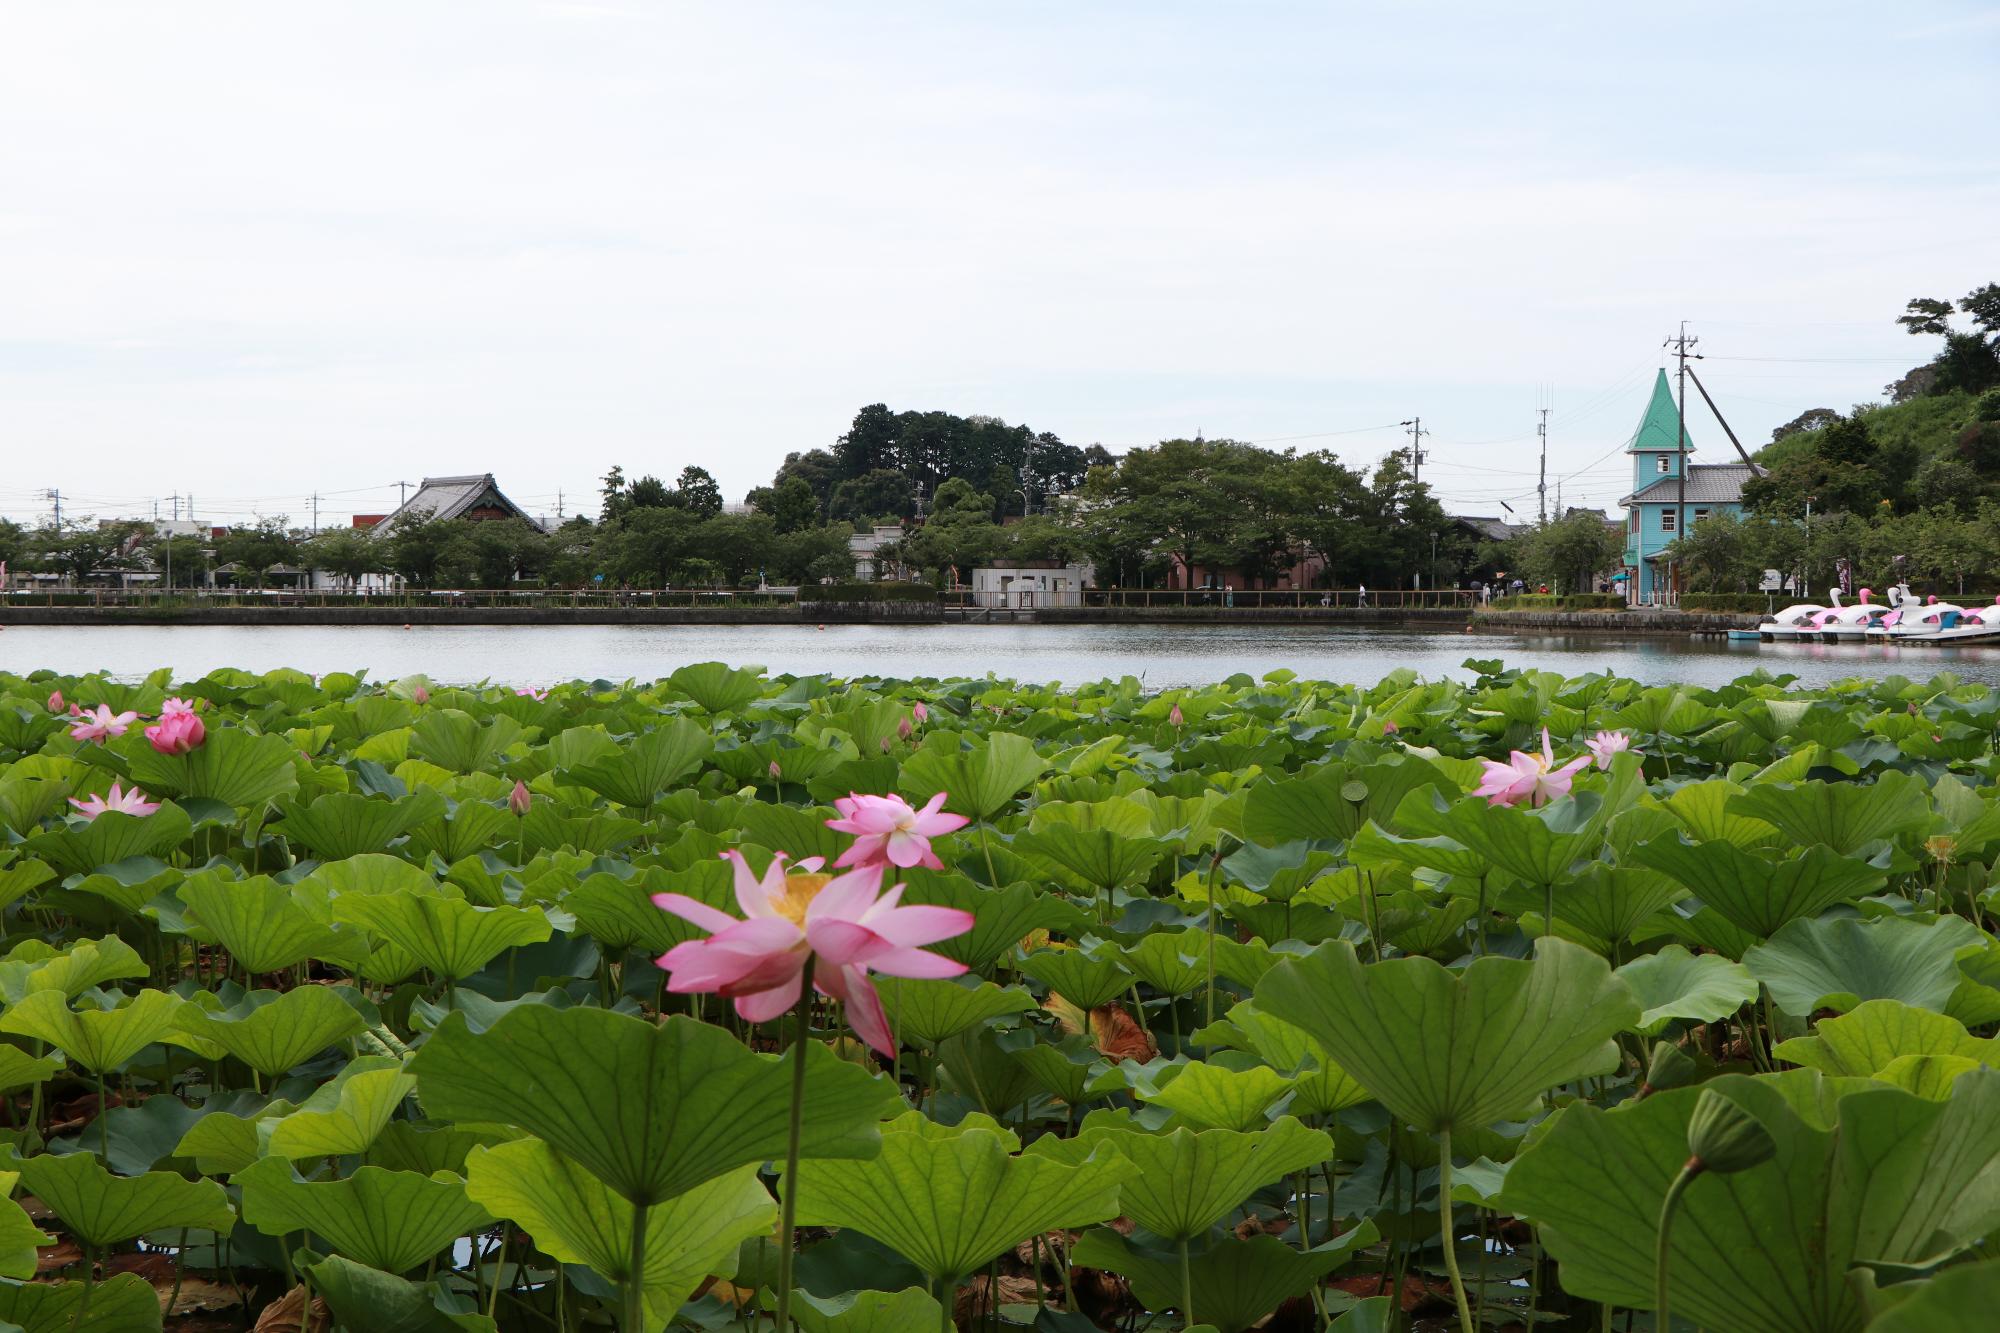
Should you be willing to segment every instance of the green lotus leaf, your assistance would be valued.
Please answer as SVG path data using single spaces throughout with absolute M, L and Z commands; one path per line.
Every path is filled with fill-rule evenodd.
M 766 683 L 760 669 L 732 668 L 723 663 L 710 661 L 678 667 L 666 680 L 674 689 L 690 698 L 705 711 L 712 714 L 725 714 L 739 709 L 763 693 Z
M 1246 795 L 1242 832 L 1247 840 L 1272 846 L 1301 839 L 1329 842 L 1344 841 L 1356 835 L 1371 818 L 1385 829 L 1397 827 L 1398 811 L 1406 797 L 1426 787 L 1446 788 L 1447 780 L 1436 767 L 1411 755 L 1399 759 L 1357 767 L 1335 762 L 1298 778 L 1283 778 L 1251 787 Z
M 1076 1106 L 1093 1099 L 1091 1083 L 1109 1067 L 1094 1045 L 1080 1034 L 1073 1034 L 1059 1043 L 1035 1042 L 1009 1054 L 1043 1092 L 1071 1106 Z
M 562 771 L 563 782 L 591 790 L 628 809 L 645 810 L 698 768 L 713 749 L 713 739 L 704 728 L 685 718 L 635 736 L 620 746 L 617 754 Z
M 1461 799 L 1446 808 L 1420 800 L 1410 802 L 1401 815 L 1418 833 L 1451 838 L 1483 858 L 1490 864 L 1538 888 L 1564 880 L 1577 862 L 1594 856 L 1602 849 L 1608 812 L 1597 793 L 1582 793 L 1537 809 L 1492 805 L 1483 798 Z
M 48 1043 L 64 1053 L 72 1063 L 95 1074 L 103 1074 L 122 1066 L 146 1047 L 172 1033 L 185 1001 L 173 994 L 148 989 L 131 996 L 129 1002 L 115 1009 L 88 1008 L 74 1012 L 61 991 L 52 990 L 35 991 L 0 1016 L 0 1030 Z
M 1833 918 L 1795 920 L 1774 934 L 1767 943 L 1744 951 L 1743 963 L 1787 1014 L 1804 1017 L 1822 1008 L 1849 1010 L 1869 999 L 1892 999 L 1920 1008 L 1943 1011 L 1958 985 L 1957 951 L 1984 943 L 1986 936 L 1970 922 L 1954 917 L 1927 923 L 1894 917 L 1873 919 Z
M 219 872 L 207 871 L 191 876 L 178 892 L 192 917 L 242 968 L 256 976 L 283 971 L 314 957 L 355 961 L 359 938 L 345 939 L 296 901 L 293 890 L 262 875 L 236 881 Z
M 0 1321 L 29 1333 L 74 1333 L 86 1326 L 90 1333 L 160 1333 L 163 1322 L 159 1293 L 143 1278 L 134 1273 L 121 1273 L 98 1282 L 88 1290 L 81 1280 L 56 1283 L 29 1282 L 20 1284 L 0 1283 Z
M 623 1284 L 630 1276 L 634 1205 L 611 1190 L 592 1172 L 539 1140 L 526 1139 L 472 1151 L 467 1160 L 467 1195 L 494 1215 L 510 1219 L 534 1236 L 537 1246 L 562 1262 L 584 1264 L 606 1280 Z M 731 1167 L 648 1209 L 642 1281 L 649 1328 L 664 1326 L 705 1276 L 726 1266 L 745 1239 L 770 1232 L 778 1213 L 753 1163 Z
M 409 732 L 409 750 L 412 755 L 436 764 L 454 773 L 469 774 L 488 771 L 497 766 L 500 755 L 522 735 L 523 727 L 504 715 L 493 715 L 483 723 L 462 710 L 434 706 L 426 709 Z
M 23 860 L 12 864 L 0 862 L 0 911 L 16 902 L 43 885 L 57 878 L 56 870 L 37 860 Z
M 1178 932 L 1156 931 L 1148 933 L 1135 944 L 1120 950 L 1127 966 L 1160 995 L 1179 998 L 1205 985 L 1207 973 L 1205 932 L 1196 928 Z
M 247 1116 L 211 1109 L 190 1127 L 173 1150 L 173 1155 L 194 1160 L 198 1169 L 205 1175 L 232 1175 L 264 1156 L 264 1136 L 260 1128 L 265 1122 L 278 1120 L 298 1109 L 293 1102 L 275 1098 Z
M 1193 1309 L 1182 1314 L 1224 1333 L 1241 1333 L 1287 1301 L 1305 1295 L 1360 1250 L 1378 1238 L 1374 1225 L 1364 1221 L 1359 1227 L 1329 1243 L 1304 1251 L 1266 1234 L 1247 1239 L 1219 1238 L 1188 1261 L 1187 1286 Z M 1177 1254 L 1148 1250 L 1106 1228 L 1094 1228 L 1083 1236 L 1071 1254 L 1073 1264 L 1119 1273 L 1129 1279 L 1133 1294 L 1146 1310 L 1179 1309 L 1183 1302 L 1182 1272 Z
M 894 1030 L 900 1040 L 928 1048 L 999 1016 L 1032 1011 L 1038 1007 L 1034 998 L 1023 990 L 999 987 L 989 983 L 965 985 L 956 980 L 884 978 L 875 983 Z
M 1099 1008 L 1126 992 L 1132 984 L 1132 975 L 1116 956 L 1092 957 L 1076 949 L 1048 949 L 1029 954 L 1020 965 L 1022 972 L 1072 1003 L 1088 1010 Z
M 46 1081 L 62 1067 L 62 1060 L 46 1056 L 32 1056 L 15 1046 L 0 1044 L 0 1093 L 11 1092 Z
M 10 1146 L 11 1160 L 0 1159 L 0 1167 L 19 1173 L 26 1188 L 64 1222 L 65 1227 L 85 1245 L 100 1248 L 170 1227 L 204 1228 L 227 1234 L 236 1218 L 222 1185 L 206 1180 L 191 1181 L 171 1172 L 157 1171 L 131 1177 L 114 1175 L 87 1152 L 64 1155 L 43 1154 L 21 1159 Z
M 174 891 L 187 878 L 187 871 L 169 866 L 152 856 L 141 856 L 107 866 L 67 886 L 70 891 L 88 894 L 101 899 L 125 916 L 135 915 L 160 895 Z
M 1731 800 L 1746 789 L 1737 783 L 1722 779 L 1685 784 L 1663 801 L 1662 806 L 1684 826 L 1697 843 L 1722 842 L 1747 851 L 1775 845 L 1782 840 L 1776 828 L 1763 820 L 1731 808 Z
M 851 1228 L 885 1243 L 936 1281 L 956 1283 L 999 1254 L 1030 1237 L 1060 1227 L 1079 1227 L 1118 1215 L 1120 1185 L 1135 1174 L 1132 1165 L 1114 1151 L 1098 1150 L 1061 1162 L 1049 1157 L 1014 1154 L 1016 1139 L 983 1114 L 969 1116 L 957 1126 L 935 1124 L 913 1110 L 896 1119 L 882 1130 L 880 1155 L 868 1161 L 814 1160 L 800 1163 L 796 1203 L 799 1223 Z
M 1552 887 L 1557 935 L 1583 943 L 1601 953 L 1642 932 L 1650 919 L 1687 896 L 1687 889 L 1665 874 L 1632 866 L 1591 862 L 1583 872 Z M 1532 918 L 1538 930 L 1543 929 L 1540 919 L 1542 903 L 1531 894 L 1521 905 L 1523 922 Z
M 1972 1037 L 1961 1023 L 1945 1015 L 1889 999 L 1862 1002 L 1850 1012 L 1819 1021 L 1812 1034 L 1785 1040 L 1774 1048 L 1773 1055 L 1792 1064 L 1814 1068 L 1829 1076 L 1874 1077 L 1898 1059 L 1909 1056 L 1951 1056 L 2000 1065 L 2000 1040 Z
M 951 1328 L 936 1298 L 917 1286 L 895 1292 L 859 1291 L 824 1299 L 803 1291 L 795 1294 L 792 1311 L 804 1333 L 948 1333 Z
M 0 964 L 0 992 L 12 1004 L 37 991 L 55 991 L 72 1000 L 90 988 L 117 980 L 149 977 L 151 971 L 135 949 L 115 935 L 95 940 L 79 940 L 63 950 L 38 957 L 24 956 L 24 949 L 16 949 L 8 961 Z
M 1751 787 L 1729 799 L 1727 810 L 1774 825 L 1789 844 L 1805 847 L 1823 845 L 1844 856 L 1878 839 L 1891 839 L 1923 827 L 1931 817 L 1931 806 L 1924 783 L 1914 775 L 1893 770 L 1880 773 L 1872 782 L 1765 782 Z
M 334 1255 L 306 1266 L 314 1292 L 322 1296 L 342 1329 L 366 1329 L 370 1333 L 494 1333 L 496 1326 L 491 1318 L 473 1311 L 461 1312 L 447 1307 L 465 1300 L 445 1293 L 436 1283 L 414 1283 Z
M 1899 1283 L 1878 1289 L 1867 1283 L 1871 1309 L 1879 1311 L 1867 1325 L 1867 1333 L 1984 1333 L 2000 1300 L 2000 1258 L 1949 1266 L 1926 1280 Z
M 286 737 L 255 734 L 237 727 L 212 725 L 202 746 L 181 755 L 164 755 L 141 743 L 131 749 L 131 778 L 149 793 L 207 798 L 241 810 L 256 809 L 297 790 L 296 751 Z
M 400 949 L 433 974 L 451 983 L 473 975 L 507 949 L 548 939 L 552 928 L 547 914 L 540 909 L 514 906 L 480 907 L 465 900 L 425 894 L 345 894 L 332 902 L 334 920 L 356 925 L 375 938 Z
M 1730 1099 L 1761 1123 L 1777 1145 L 1775 1157 L 1745 1172 L 1697 1175 L 1681 1199 L 1668 1257 L 1673 1309 L 1693 1323 L 1751 1333 L 1790 1333 L 1862 1327 L 1866 1315 L 1848 1273 L 1857 1262 L 1924 1263 L 1986 1233 L 2000 1218 L 2000 1071 L 1980 1070 L 1961 1076 L 1949 1101 L 1925 1100 L 1895 1088 L 1860 1083 L 1844 1095 L 1814 1070 L 1758 1079 L 1734 1074 L 1632 1102 L 1610 1113 L 1584 1103 L 1571 1106 L 1512 1164 L 1503 1194 L 1505 1207 L 1538 1225 L 1567 1292 L 1582 1299 L 1645 1309 L 1653 1306 L 1653 1254 L 1660 1201 L 1687 1155 L 1688 1122 L 1704 1089 Z
M 473 1035 L 458 1015 L 441 1025 L 412 1061 L 427 1113 L 446 1120 L 514 1124 L 556 1145 L 631 1203 L 659 1203 L 740 1166 L 784 1157 L 793 1073 L 787 1060 L 752 1053 L 722 1030 L 677 1015 L 660 1024 L 602 1010 L 526 1007 L 511 1011 L 485 1034 Z M 816 1047 L 809 1053 L 802 1150 L 806 1157 L 869 1156 L 878 1141 L 877 1123 L 901 1100 L 888 1084 Z
M 958 874 L 911 871 L 904 876 L 908 884 L 906 903 L 954 907 L 973 913 L 976 924 L 971 932 L 928 946 L 930 950 L 978 970 L 986 968 L 1016 948 L 1031 933 L 1038 930 L 1060 931 L 1074 936 L 1090 928 L 1090 920 L 1074 906 L 1055 895 L 1038 892 L 1033 885 L 1021 881 L 1000 889 L 987 889 Z
M 491 1128 L 480 1130 L 465 1129 L 428 1122 L 392 1121 L 377 1138 L 366 1154 L 366 1164 L 425 1175 L 446 1172 L 463 1177 L 465 1158 L 473 1147 L 507 1141 L 512 1137 L 510 1132 Z
M 1269 1125 L 1268 1111 L 1293 1088 L 1291 1081 L 1263 1065 L 1240 1071 L 1194 1061 L 1156 1092 L 1140 1094 L 1142 1100 L 1165 1107 L 1196 1128 L 1224 1128 L 1246 1132 Z
M 21 1206 L 10 1198 L 19 1178 L 15 1172 L 0 1172 L 0 1277 L 21 1280 L 34 1278 L 38 1271 L 38 1246 L 55 1244 L 55 1239 L 36 1226 Z
M 1942 1100 L 1950 1096 L 1958 1079 L 1965 1074 L 1984 1066 L 1982 1062 L 1968 1057 L 1950 1055 L 1922 1054 L 1897 1057 L 1872 1077 L 1878 1081 L 1892 1085 L 1919 1097 L 1932 1100 Z
M 657 872 L 625 881 L 606 871 L 589 876 L 562 898 L 561 908 L 575 917 L 579 929 L 597 940 L 602 947 L 617 955 L 636 948 L 654 957 L 703 932 L 651 903 L 651 894 L 670 889 L 708 901 L 707 895 L 692 891 L 684 876 L 670 878 Z
M 1640 1007 L 1602 958 L 1564 940 L 1545 938 L 1536 941 L 1533 961 L 1482 956 L 1458 975 L 1427 959 L 1396 959 L 1363 967 L 1350 944 L 1337 941 L 1273 969 L 1256 988 L 1257 1009 L 1299 1026 L 1324 1047 L 1338 1064 L 1400 1119 L 1425 1132 L 1484 1126 L 1520 1111 L 1551 1086 L 1617 1068 L 1619 1054 L 1611 1037 L 1636 1022 Z
M 185 812 L 171 802 L 162 802 L 157 810 L 144 817 L 111 810 L 85 823 L 68 824 L 30 838 L 24 849 L 64 874 L 84 873 L 140 857 L 162 858 L 187 839 L 192 824 Z
M 739 817 L 743 842 L 788 855 L 794 862 L 814 856 L 821 857 L 831 866 L 851 842 L 850 837 L 827 828 L 827 820 L 839 817 L 834 810 L 826 807 L 799 808 L 752 801 L 744 807 Z
M 415 1085 L 415 1079 L 394 1061 L 385 1057 L 365 1057 L 350 1062 L 335 1079 L 316 1090 L 298 1109 L 271 1124 L 266 1146 L 270 1153 L 293 1160 L 352 1155 L 365 1152 Z
M 409 826 L 409 838 L 404 850 L 419 860 L 435 855 L 450 864 L 490 848 L 501 847 L 514 840 L 517 830 L 515 817 L 502 808 L 465 799 L 447 816 L 436 816 Z
M 333 987 L 305 986 L 286 992 L 254 991 L 228 1010 L 216 1014 L 192 1003 L 181 1010 L 178 1021 L 181 1030 L 211 1042 L 269 1079 L 285 1073 L 309 1057 L 366 1029 L 368 1020 Z
M 1880 890 L 1886 879 L 1886 871 L 1866 861 L 1846 856 L 1825 846 L 1808 846 L 1802 855 L 1773 860 L 1722 840 L 1690 844 L 1677 837 L 1656 839 L 1636 849 L 1633 858 L 1674 878 L 1735 926 L 1759 938 L 1768 938 L 1792 920 L 1817 916 L 1827 908 Z
M 1388 832 L 1371 821 L 1358 829 L 1347 846 L 1347 859 L 1354 865 L 1376 872 L 1395 867 L 1436 870 L 1457 878 L 1475 882 L 1490 869 L 1490 863 L 1482 853 L 1476 852 L 1448 837 L 1404 838 Z
M 1016 1114 L 1037 1089 L 1034 1077 L 1013 1057 L 1017 1051 L 1034 1042 L 1036 1033 L 1026 1029 L 1003 1031 L 988 1027 L 972 1029 L 938 1043 L 936 1050 L 942 1088 L 958 1093 L 977 1108 L 995 1117 Z
M 1370 1093 L 1339 1067 L 1326 1050 L 1301 1027 L 1269 1015 L 1247 1000 L 1232 1007 L 1227 1018 L 1242 1035 L 1248 1049 L 1289 1079 L 1294 1090 L 1293 1110 L 1307 1116 L 1321 1116 L 1371 1101 Z
M 1643 1007 L 1635 1030 L 1646 1036 L 1658 1035 L 1674 1019 L 1713 1021 L 1725 1017 L 1758 998 L 1758 983 L 1745 966 L 1714 954 L 1694 955 L 1680 945 L 1670 945 L 1618 968 L 1615 973 Z
M 904 761 L 900 776 L 900 792 L 914 802 L 925 802 L 940 791 L 948 792 L 946 809 L 985 822 L 1011 804 L 1017 794 L 1038 779 L 1048 766 L 1027 737 L 1007 732 L 989 733 L 984 744 L 965 750 L 955 732 L 931 731 L 921 746 Z
M 344 792 L 325 793 L 307 804 L 294 804 L 284 818 L 271 826 L 271 831 L 305 847 L 320 861 L 340 861 L 359 854 L 383 852 L 414 825 L 442 812 L 442 801 L 432 788 L 421 788 L 419 796 L 390 801 Z
M 265 1233 L 281 1239 L 293 1232 L 308 1232 L 330 1245 L 334 1251 L 363 1265 L 400 1274 L 437 1255 L 456 1238 L 489 1226 L 493 1220 L 481 1206 L 468 1199 L 464 1180 L 447 1172 L 429 1176 L 363 1165 L 343 1180 L 299 1181 L 288 1161 L 271 1156 L 237 1173 L 243 1221 Z
M 1334 1152 L 1331 1137 L 1286 1115 L 1257 1131 L 1177 1129 L 1169 1133 L 1153 1133 L 1136 1128 L 1125 1114 L 1099 1111 L 1088 1116 L 1075 1139 L 1038 1139 L 1027 1154 L 1073 1165 L 1108 1150 L 1132 1164 L 1137 1172 L 1123 1183 L 1120 1200 L 1124 1213 L 1153 1233 L 1173 1241 L 1200 1236 L 1234 1210 L 1256 1189 L 1328 1160 Z

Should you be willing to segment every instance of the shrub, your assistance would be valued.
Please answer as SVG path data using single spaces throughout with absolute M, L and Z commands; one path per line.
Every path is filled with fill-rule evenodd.
M 1551 611 L 1562 610 L 1617 610 L 1625 608 L 1625 599 L 1621 593 L 1576 593 L 1572 594 L 1524 594 L 1496 599 L 1490 604 L 1494 609 Z
M 1764 612 L 1770 609 L 1772 603 L 1766 593 L 1758 592 L 1752 593 L 1741 592 L 1737 593 L 1684 593 L 1680 600 L 1680 609 L 1692 612 Z
M 922 585 L 896 582 L 880 583 L 851 582 L 823 585 L 815 589 L 803 589 L 800 596 L 802 601 L 822 603 L 886 602 L 936 602 L 940 596 L 935 589 Z

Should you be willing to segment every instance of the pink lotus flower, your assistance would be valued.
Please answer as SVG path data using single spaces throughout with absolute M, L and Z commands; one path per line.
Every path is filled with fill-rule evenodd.
M 1387 720 L 1382 723 L 1382 731 L 1385 736 L 1396 734 L 1400 731 L 1398 724 L 1392 720 Z
M 913 724 L 909 718 L 905 718 L 898 721 L 897 731 L 899 739 L 907 742 L 912 735 L 914 730 Z
M 1180 729 L 1184 724 L 1184 716 L 1179 704 L 1175 703 L 1171 708 L 1169 716 L 1170 725 Z
M 60 713 L 64 711 L 66 706 L 64 698 L 60 690 L 56 690 L 49 695 L 46 702 L 47 711 L 54 713 Z
M 518 688 L 513 692 L 520 697 L 527 697 L 537 701 L 544 701 L 549 693 L 546 689 L 538 690 L 531 688 Z
M 883 754 L 887 754 L 891 753 L 892 748 L 890 740 L 886 735 L 879 739 L 879 748 Z
M 87 799 L 69 798 L 70 802 L 87 821 L 93 821 L 99 816 L 108 812 L 115 812 L 142 817 L 151 815 L 159 808 L 157 803 L 148 801 L 144 792 L 135 787 L 128 790 L 121 789 L 119 782 L 115 780 L 105 796 L 93 796 Z
M 430 698 L 430 694 L 427 688 L 421 684 L 413 688 L 411 695 L 412 699 L 420 705 L 427 704 Z
M 826 821 L 830 829 L 855 835 L 857 840 L 835 863 L 840 867 L 891 864 L 904 869 L 916 866 L 937 870 L 943 866 L 931 849 L 930 839 L 957 830 L 970 822 L 966 817 L 941 812 L 947 794 L 939 792 L 921 809 L 913 808 L 900 796 L 851 795 L 834 802 L 841 819 Z
M 1583 755 L 1558 768 L 1555 764 L 1548 733 L 1545 726 L 1542 731 L 1543 747 L 1540 756 L 1512 750 L 1506 763 L 1484 759 L 1485 772 L 1474 794 L 1488 798 L 1490 804 L 1513 806 L 1525 800 L 1533 807 L 1569 793 L 1575 773 L 1591 763 L 1589 754 Z
M 131 711 L 125 711 L 114 715 L 108 705 L 99 705 L 96 709 L 76 714 L 85 720 L 73 725 L 70 735 L 76 740 L 101 742 L 107 739 L 123 735 L 131 723 L 138 720 L 138 713 Z
M 197 712 L 197 706 L 195 702 L 173 697 L 164 701 L 161 711 L 162 719 L 181 714 L 192 716 Z
M 1632 737 L 1623 731 L 1600 730 L 1584 744 L 1594 758 L 1597 767 L 1607 771 L 1611 768 L 1614 755 L 1632 749 Z
M 205 724 L 194 712 L 184 707 L 181 711 L 166 711 L 159 722 L 144 729 L 144 735 L 155 750 L 164 755 L 184 754 L 200 746 L 205 741 Z
M 777 1019 L 799 1001 L 807 959 L 816 957 L 814 989 L 843 1003 L 856 1034 L 884 1056 L 895 1053 L 894 1036 L 869 976 L 870 971 L 902 977 L 945 978 L 962 974 L 967 968 L 919 947 L 964 933 L 974 926 L 973 914 L 953 908 L 899 905 L 903 886 L 881 891 L 883 864 L 876 862 L 837 877 L 819 872 L 824 860 L 812 857 L 798 865 L 803 873 L 787 874 L 784 855 L 776 856 L 760 881 L 739 852 L 722 853 L 735 866 L 735 888 L 742 920 L 677 892 L 653 895 L 655 905 L 712 933 L 675 946 L 656 961 L 669 975 L 668 989 L 676 993 L 713 992 L 732 1000 L 739 1015 L 750 1023 Z
M 921 725 L 928 721 L 928 710 L 924 702 L 920 700 L 914 703 L 912 707 L 912 716 L 916 724 Z
M 781 779 L 782 775 L 782 769 L 780 763 L 775 759 L 769 762 L 768 769 L 769 776 L 775 781 Z
M 517 779 L 508 797 L 508 809 L 517 817 L 524 817 L 528 814 L 532 804 L 532 795 L 523 781 Z

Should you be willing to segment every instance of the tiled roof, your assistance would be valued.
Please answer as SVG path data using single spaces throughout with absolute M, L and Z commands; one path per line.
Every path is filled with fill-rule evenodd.
M 1741 503 L 1743 485 L 1756 475 L 1756 470 L 1745 463 L 1728 464 L 1691 464 L 1688 470 L 1685 499 L 1688 504 L 1716 504 Z M 1667 475 L 1619 501 L 1620 505 L 1629 507 L 1635 504 L 1671 504 L 1680 502 L 1679 478 Z
M 373 526 L 370 531 L 379 535 L 389 533 L 402 519 L 422 514 L 434 519 L 450 519 L 462 516 L 489 496 L 498 500 L 498 507 L 511 511 L 512 515 L 532 523 L 533 519 L 500 491 L 492 473 L 424 478 L 418 491 L 385 519 Z

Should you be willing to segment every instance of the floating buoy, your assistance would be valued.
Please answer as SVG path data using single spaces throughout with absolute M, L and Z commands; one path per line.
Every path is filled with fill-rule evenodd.
M 405 623 L 402 628 L 407 631 L 412 629 L 411 624 Z
M 817 629 L 820 631 L 823 631 L 825 627 L 823 623 L 817 625 Z

